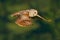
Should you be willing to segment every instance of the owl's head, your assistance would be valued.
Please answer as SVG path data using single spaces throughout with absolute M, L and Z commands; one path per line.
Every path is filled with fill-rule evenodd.
M 32 17 L 37 16 L 38 13 L 37 10 L 33 9 L 30 9 L 29 12 L 29 16 Z

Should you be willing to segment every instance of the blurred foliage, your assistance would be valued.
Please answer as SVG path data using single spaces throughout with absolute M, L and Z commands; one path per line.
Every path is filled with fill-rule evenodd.
M 60 0 L 0 0 L 0 40 L 60 40 Z M 36 17 L 32 18 L 33 23 L 34 24 L 28 27 L 24 28 L 23 28 L 19 26 L 14 23 L 15 19 L 16 18 L 11 18 L 10 15 L 21 10 L 25 10 L 26 9 L 34 9 L 38 10 L 39 15 L 40 15 L 47 19 L 51 19 L 53 21 L 49 23 L 42 20 Z

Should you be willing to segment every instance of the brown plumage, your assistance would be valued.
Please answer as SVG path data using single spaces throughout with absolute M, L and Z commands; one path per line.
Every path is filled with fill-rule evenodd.
M 11 15 L 12 16 L 18 16 L 15 22 L 17 25 L 22 26 L 28 26 L 32 24 L 31 18 L 29 16 L 29 12 L 24 10 L 19 12 L 18 12 Z
M 48 20 L 39 15 L 38 14 L 37 10 L 33 9 L 29 9 L 31 10 L 23 10 L 18 12 L 11 15 L 13 18 L 13 16 L 17 16 L 17 18 L 15 22 L 17 25 L 22 26 L 28 26 L 32 24 L 31 17 L 35 17 L 36 16 L 43 20 L 47 22 L 51 22 L 53 20 L 48 19 L 50 20 Z

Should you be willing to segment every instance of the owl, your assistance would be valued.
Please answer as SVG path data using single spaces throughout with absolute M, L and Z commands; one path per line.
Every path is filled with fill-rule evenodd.
M 46 19 L 38 15 L 38 11 L 34 9 L 30 9 L 28 10 L 23 10 L 15 13 L 11 15 L 11 17 L 16 16 L 17 16 L 17 18 L 15 22 L 17 25 L 25 27 L 23 26 L 26 26 L 32 25 L 32 23 L 31 18 L 36 16 L 46 21 L 48 21 Z

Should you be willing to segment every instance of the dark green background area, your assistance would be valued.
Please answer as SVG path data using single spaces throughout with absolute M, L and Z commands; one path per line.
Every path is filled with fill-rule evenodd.
M 0 40 L 60 40 L 60 0 L 0 0 Z M 26 10 L 27 9 L 34 9 L 38 10 L 38 14 L 42 16 L 47 19 L 51 19 L 53 21 L 51 22 L 45 22 L 44 20 L 40 19 L 37 17 L 32 18 L 32 22 L 33 21 L 32 23 L 34 24 L 25 28 L 23 28 L 19 26 L 14 23 L 15 22 L 15 18 L 14 16 L 13 18 L 9 16 L 14 13 L 22 10 Z

